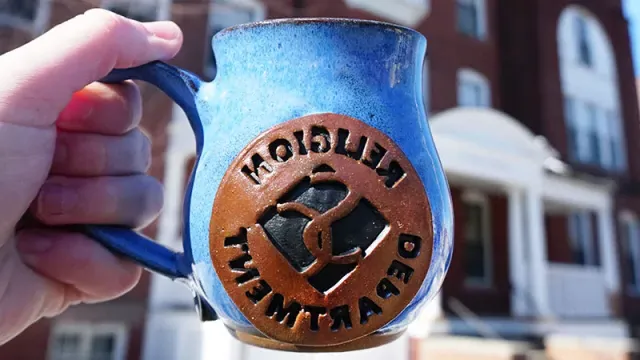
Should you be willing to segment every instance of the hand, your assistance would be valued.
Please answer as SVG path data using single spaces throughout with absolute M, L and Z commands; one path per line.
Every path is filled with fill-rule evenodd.
M 149 223 L 160 210 L 162 203 L 161 184 L 145 174 L 150 162 L 150 142 L 137 127 L 141 116 L 140 93 L 133 83 L 109 86 L 95 82 L 113 69 L 131 67 L 155 60 L 167 60 L 176 55 L 182 43 L 182 34 L 175 24 L 168 22 L 142 24 L 103 10 L 92 10 L 54 28 L 32 42 L 0 57 L 0 212 L 0 346 L 40 318 L 59 314 L 72 304 L 105 301 L 125 293 L 137 283 L 141 270 L 136 266 L 113 255 L 94 241 L 72 231 L 60 229 L 60 225 L 83 224 L 117 224 L 135 228 Z M 21 225 L 26 217 L 35 218 L 41 225 Z

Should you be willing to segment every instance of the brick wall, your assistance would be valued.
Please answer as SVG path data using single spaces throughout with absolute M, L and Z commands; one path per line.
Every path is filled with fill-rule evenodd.
M 491 279 L 492 286 L 487 288 L 471 287 L 465 284 L 464 255 L 465 249 L 463 240 L 465 218 L 464 205 L 462 198 L 463 189 L 452 185 L 451 189 L 455 223 L 454 233 L 458 234 L 455 240 L 456 244 L 447 278 L 443 285 L 443 302 L 445 310 L 449 310 L 447 303 L 450 298 L 455 298 L 459 300 L 467 307 L 477 314 L 482 315 L 489 315 L 508 316 L 510 312 L 510 288 L 508 254 L 508 209 L 508 200 L 504 194 L 488 194 L 491 232 L 490 243 L 490 256 L 492 260 Z

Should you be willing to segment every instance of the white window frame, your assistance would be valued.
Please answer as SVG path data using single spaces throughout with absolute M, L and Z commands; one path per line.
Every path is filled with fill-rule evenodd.
M 596 104 L 586 102 L 571 96 L 565 96 L 565 125 L 568 130 L 572 126 L 576 132 L 576 149 L 572 149 L 574 157 L 572 160 L 582 163 L 594 165 L 607 170 L 622 171 L 626 170 L 627 166 L 626 149 L 625 139 L 621 128 L 622 122 L 618 111 L 608 109 L 600 107 Z M 597 135 L 598 146 L 600 153 L 598 154 L 599 162 L 595 164 L 592 160 L 593 155 L 590 143 L 590 136 L 594 130 Z M 595 110 L 594 117 L 592 117 L 587 109 L 591 107 Z M 614 161 L 614 157 L 619 157 L 619 163 Z M 572 108 L 567 107 L 569 102 L 572 104 Z M 615 149 L 613 149 L 612 142 L 615 142 Z
M 572 263 L 575 265 L 586 267 L 597 267 L 596 250 L 594 249 L 596 236 L 597 234 L 594 233 L 591 215 L 587 210 L 576 210 L 570 214 L 568 218 L 569 222 L 569 235 L 572 248 L 575 241 L 576 245 L 580 245 L 584 250 L 584 264 L 580 264 Z M 585 237 L 577 237 L 577 231 L 580 228 Z
M 493 286 L 493 264 L 492 243 L 491 238 L 492 234 L 491 223 L 491 209 L 489 200 L 487 196 L 481 192 L 470 190 L 465 190 L 462 195 L 462 199 L 463 203 L 473 205 L 479 205 L 482 209 L 482 225 L 483 235 L 484 260 L 485 274 L 484 278 L 478 278 L 470 277 L 465 273 L 464 285 L 468 287 L 479 288 L 489 288 Z M 466 233 L 462 235 L 466 238 Z M 466 242 L 466 239 L 462 240 Z
M 485 0 L 454 0 L 456 9 L 456 29 L 461 33 L 479 40 L 486 40 L 487 36 L 487 15 L 486 4 Z M 473 5 L 476 9 L 477 19 L 475 33 L 471 34 L 463 33 L 458 27 L 459 16 L 458 11 L 458 3 L 463 2 L 469 5 Z
M 91 340 L 96 336 L 103 335 L 113 335 L 115 340 L 113 360 L 125 360 L 127 355 L 128 335 L 127 327 L 121 323 L 94 323 L 72 322 L 67 322 L 63 323 L 57 323 L 54 327 L 49 339 L 47 360 L 56 360 L 54 349 L 57 338 L 62 335 L 77 335 L 81 338 L 80 346 L 83 352 L 84 360 L 89 360 Z
M 207 62 L 212 55 L 212 45 L 209 41 L 211 37 L 214 28 L 219 27 L 215 25 L 216 15 L 222 9 L 230 7 L 239 7 L 254 13 L 250 22 L 261 21 L 265 19 L 266 11 L 264 4 L 258 0 L 210 0 L 209 9 L 209 14 L 207 28 L 207 33 L 205 39 L 205 48 L 204 73 L 207 78 L 212 79 L 216 72 L 216 67 L 212 66 Z M 222 25 L 224 28 L 239 24 L 232 21 Z
M 604 135 L 601 126 L 602 120 L 601 116 L 603 113 L 601 109 L 595 103 L 585 103 L 584 106 L 586 123 L 587 131 L 587 145 L 588 155 L 587 162 L 592 165 L 604 167 L 605 161 L 604 150 L 602 146 Z M 592 141 L 591 137 L 595 132 L 595 140 L 598 148 L 598 152 L 594 152 L 590 142 Z
M 569 157 L 575 161 L 581 161 L 582 157 L 582 152 L 581 145 L 584 140 L 580 138 L 583 136 L 582 131 L 583 133 L 582 127 L 578 124 L 577 115 L 578 105 L 579 101 L 569 96 L 564 96 L 564 112 L 565 126 L 567 133 L 567 144 L 569 148 Z M 573 144 L 570 138 L 572 129 L 575 133 L 575 137 Z
M 578 64 L 580 66 L 588 68 L 596 68 L 593 44 L 592 41 L 592 35 L 590 35 L 589 17 L 582 12 L 578 12 L 576 17 L 574 19 L 573 29 L 576 42 L 574 51 L 576 51 L 576 61 Z M 580 45 L 581 47 L 581 41 L 582 39 L 579 25 L 580 23 L 584 24 L 585 37 L 586 37 L 585 41 L 586 43 L 590 64 L 588 64 L 582 59 Z
M 609 151 L 610 155 L 607 159 L 609 168 L 619 171 L 623 171 L 627 169 L 626 138 L 622 129 L 622 124 L 623 120 L 619 111 L 613 110 L 605 110 L 605 121 L 604 126 L 607 132 L 606 145 L 606 149 Z M 614 147 L 610 142 L 615 143 Z M 616 162 L 616 157 L 618 161 Z
M 640 223 L 637 216 L 632 212 L 624 210 L 620 213 L 619 218 L 620 231 L 627 231 L 626 226 L 631 226 L 632 230 L 631 237 L 626 237 L 630 234 L 625 234 L 623 238 L 627 243 L 620 244 L 623 251 L 631 253 L 632 259 L 632 269 L 635 273 L 636 284 L 632 284 L 627 281 L 626 285 L 629 293 L 635 296 L 640 296 Z M 623 262 L 626 262 L 627 258 L 623 256 Z
M 101 7 L 107 9 L 112 6 L 116 4 L 127 3 L 150 1 L 156 2 L 157 6 L 157 11 L 155 19 L 156 21 L 169 20 L 171 19 L 171 12 L 172 4 L 173 0 L 101 0 Z
M 364 10 L 380 17 L 388 19 L 399 24 L 411 27 L 415 27 L 429 15 L 431 8 L 431 0 L 344 0 L 349 7 Z
M 0 25 L 12 27 L 29 32 L 34 36 L 41 34 L 45 31 L 49 22 L 52 0 L 34 0 L 36 3 L 36 11 L 35 18 L 33 21 L 21 18 L 17 16 L 0 12 Z M 21 2 L 25 0 L 17 0 Z
M 457 71 L 457 100 L 458 106 L 471 107 L 492 107 L 492 101 L 491 88 L 488 79 L 482 74 L 470 68 L 464 68 Z M 469 105 L 463 103 L 464 94 L 463 93 L 463 85 L 477 86 L 480 91 L 479 100 L 479 104 Z

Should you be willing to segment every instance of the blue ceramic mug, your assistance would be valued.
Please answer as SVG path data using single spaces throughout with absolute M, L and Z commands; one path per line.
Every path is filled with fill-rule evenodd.
M 426 48 L 424 36 L 410 29 L 380 22 L 344 19 L 284 19 L 242 25 L 222 30 L 213 40 L 218 70 L 215 80 L 207 84 L 188 72 L 157 61 L 136 68 L 116 70 L 102 81 L 109 83 L 133 79 L 144 80 L 162 89 L 186 112 L 197 141 L 197 163 L 189 183 L 184 206 L 184 253 L 175 253 L 128 229 L 105 226 L 89 226 L 86 231 L 108 248 L 139 263 L 150 270 L 187 283 L 196 295 L 196 306 L 204 320 L 220 319 L 239 340 L 259 346 L 294 351 L 342 351 L 373 347 L 396 339 L 440 288 L 452 254 L 452 211 L 448 185 L 428 127 L 423 101 L 422 66 Z

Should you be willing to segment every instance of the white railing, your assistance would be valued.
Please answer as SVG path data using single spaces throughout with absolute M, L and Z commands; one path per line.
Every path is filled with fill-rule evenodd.
M 609 317 L 611 312 L 604 274 L 600 268 L 574 265 L 556 264 L 549 264 L 548 269 L 548 277 L 550 304 L 553 314 L 558 317 L 568 317 L 572 318 L 587 317 Z

